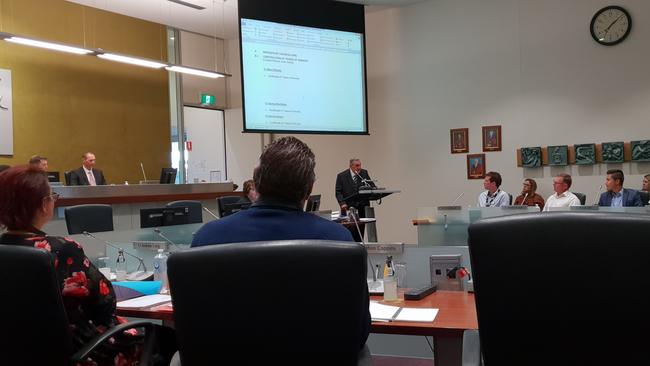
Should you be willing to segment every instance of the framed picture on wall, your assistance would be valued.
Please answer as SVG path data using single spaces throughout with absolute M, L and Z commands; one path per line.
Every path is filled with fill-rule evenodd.
M 467 154 L 467 179 L 481 179 L 485 178 L 486 167 L 485 166 L 486 161 L 485 160 L 485 154 Z
M 469 128 L 461 128 L 457 129 L 450 129 L 451 153 L 466 153 L 469 151 L 468 142 L 468 134 Z
M 502 143 L 501 128 L 500 124 L 495 126 L 483 126 L 482 129 L 483 151 L 489 152 L 490 151 L 502 151 Z

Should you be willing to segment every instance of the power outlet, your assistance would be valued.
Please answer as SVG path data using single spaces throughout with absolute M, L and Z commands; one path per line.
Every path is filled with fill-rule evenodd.
M 461 278 L 449 279 L 447 273 L 453 269 L 461 266 L 461 254 L 450 254 L 448 255 L 434 255 L 430 256 L 430 263 L 431 283 L 437 285 L 439 290 L 463 291 L 463 282 Z

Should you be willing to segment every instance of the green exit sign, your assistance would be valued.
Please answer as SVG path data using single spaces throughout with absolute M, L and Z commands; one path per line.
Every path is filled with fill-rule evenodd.
M 205 105 L 214 106 L 216 102 L 216 99 L 214 95 L 206 94 L 201 94 L 201 105 Z

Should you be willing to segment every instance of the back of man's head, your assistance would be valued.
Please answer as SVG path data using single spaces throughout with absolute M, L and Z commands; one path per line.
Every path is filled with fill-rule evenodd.
M 254 172 L 254 181 L 256 189 L 262 199 L 268 198 L 279 199 L 293 203 L 299 203 L 306 199 L 311 192 L 315 179 L 315 156 L 309 147 L 297 138 L 289 136 L 272 142 L 260 156 L 259 163 Z

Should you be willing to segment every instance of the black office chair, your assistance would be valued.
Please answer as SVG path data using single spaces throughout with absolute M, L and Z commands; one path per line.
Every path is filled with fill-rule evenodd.
M 140 364 L 147 365 L 151 363 L 149 359 L 154 341 L 154 324 L 144 321 L 134 321 L 111 328 L 74 354 L 72 352 L 72 339 L 58 281 L 53 266 L 52 256 L 44 250 L 28 247 L 9 245 L 0 245 L 0 277 L 3 281 L 3 296 L 0 302 L 0 312 L 3 316 L 0 338 L 0 351 L 3 365 L 75 365 L 86 358 L 100 344 L 125 330 L 144 327 L 146 331 L 145 347 Z
M 523 214 L 480 220 L 469 226 L 469 247 L 476 300 L 481 348 L 486 365 L 591 365 L 616 364 L 621 365 L 650 364 L 647 338 L 637 335 L 638 331 L 650 328 L 650 298 L 646 290 L 650 287 L 648 268 L 650 261 L 650 247 L 646 243 L 650 216 L 596 212 L 551 212 L 540 214 Z
M 513 195 L 509 193 L 508 192 L 509 198 L 509 205 L 512 205 L 513 201 Z
M 232 204 L 236 203 L 243 198 L 241 197 L 243 196 L 223 196 L 217 198 L 218 208 L 219 217 L 223 218 L 223 217 L 227 216 L 232 213 L 228 211 L 226 206 Z
M 108 205 L 94 204 L 84 204 L 86 205 L 81 205 L 66 207 L 64 211 L 67 229 L 70 235 L 83 233 L 84 231 L 93 232 L 97 232 L 110 231 L 114 230 L 113 221 L 113 215 L 112 206 Z
M 65 171 L 64 173 L 64 177 L 66 186 L 70 186 L 71 184 L 71 179 L 72 171 Z
M 261 358 L 266 365 L 281 360 L 281 364 L 292 364 L 297 360 L 308 366 L 328 358 L 332 365 L 368 363 L 370 358 L 366 348 L 360 352 L 363 341 L 362 330 L 367 323 L 368 299 L 366 276 L 367 253 L 364 247 L 356 243 L 309 240 L 258 242 L 214 245 L 173 253 L 168 260 L 168 271 L 173 303 L 175 324 L 182 366 L 215 365 L 220 361 L 233 358 Z M 324 359 L 312 357 L 316 354 L 322 355 Z M 250 353 L 242 354 L 241 349 L 247 349 Z
M 167 203 L 166 207 L 188 207 L 189 211 L 188 216 L 188 224 L 195 223 L 202 223 L 203 221 L 202 209 L 203 209 L 201 202 L 192 200 L 183 200 L 179 201 L 175 201 Z
M 583 193 L 575 192 L 571 192 L 575 195 L 576 195 L 579 200 L 581 205 L 585 205 L 586 203 L 586 195 Z
M 639 191 L 642 203 L 644 204 L 642 205 L 648 205 L 650 200 L 650 192 L 643 191 Z

